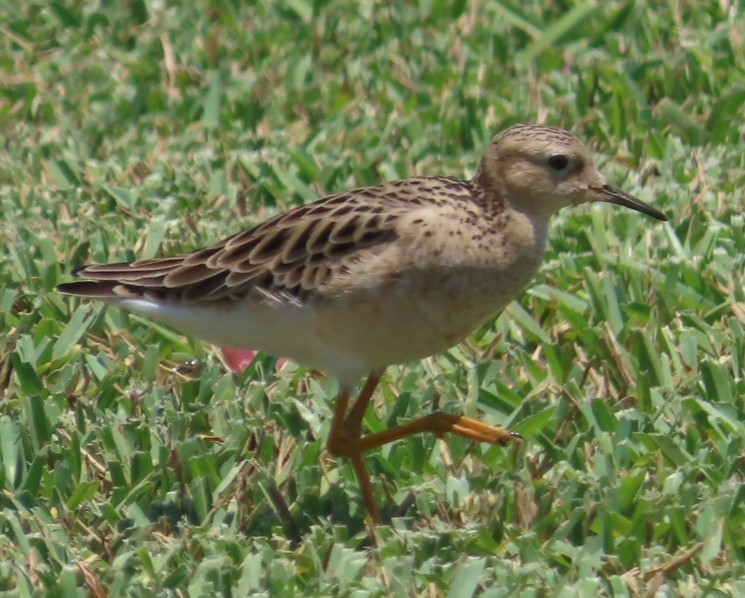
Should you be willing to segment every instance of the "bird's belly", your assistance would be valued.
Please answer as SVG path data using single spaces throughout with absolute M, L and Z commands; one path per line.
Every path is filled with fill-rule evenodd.
M 340 357 L 347 359 L 353 356 L 358 362 L 366 364 L 366 370 L 379 369 L 391 364 L 408 362 L 438 353 L 459 342 L 488 318 L 500 311 L 501 306 L 493 304 L 479 305 L 460 301 L 428 300 L 422 303 L 404 300 L 400 301 L 391 300 L 381 305 L 371 298 L 363 302 L 357 302 L 346 309 L 335 311 L 335 316 L 324 320 L 318 328 L 317 337 L 329 348 L 333 347 Z
M 316 325 L 313 334 L 324 347 L 330 360 L 322 367 L 333 372 L 340 363 L 358 362 L 363 373 L 389 365 L 417 360 L 441 352 L 461 341 L 488 319 L 498 314 L 520 291 L 532 275 L 532 271 L 517 273 L 511 276 L 492 276 L 480 271 L 463 271 L 445 275 L 440 278 L 407 276 L 389 286 L 371 291 L 360 291 L 342 296 L 318 306 Z
M 500 312 L 519 292 L 532 275 L 530 268 L 519 272 L 513 268 L 511 275 L 466 270 L 446 273 L 441 276 L 407 274 L 386 285 L 357 289 L 331 297 L 313 300 L 303 305 L 257 301 L 249 298 L 236 303 L 192 304 L 153 302 L 142 299 L 118 300 L 115 304 L 169 324 L 181 331 L 225 347 L 255 349 L 280 357 L 285 357 L 329 373 L 351 384 L 367 373 L 393 364 L 416 360 L 442 351 L 459 342 L 485 321 Z

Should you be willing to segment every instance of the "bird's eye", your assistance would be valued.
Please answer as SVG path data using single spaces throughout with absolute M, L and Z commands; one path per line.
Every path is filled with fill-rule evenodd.
M 556 171 L 564 171 L 569 164 L 569 159 L 566 155 L 560 154 L 549 156 L 548 163 L 551 168 Z

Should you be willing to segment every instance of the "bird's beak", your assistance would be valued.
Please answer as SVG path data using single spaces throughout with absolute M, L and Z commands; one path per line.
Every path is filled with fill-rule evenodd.
M 608 184 L 602 187 L 594 189 L 596 196 L 596 200 L 620 205 L 645 214 L 662 221 L 667 221 L 668 219 L 666 215 L 655 209 L 633 196 L 623 191 Z

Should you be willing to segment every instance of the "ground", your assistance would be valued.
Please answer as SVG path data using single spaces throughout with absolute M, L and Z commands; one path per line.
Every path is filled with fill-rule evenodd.
M 31 1 L 0 5 L 0 489 L 0 590 L 23 595 L 289 594 L 468 596 L 732 596 L 745 594 L 745 289 L 745 128 L 741 106 L 745 103 L 745 17 L 739 2 L 464 1 L 315 1 L 66 3 Z M 124 312 L 59 296 L 54 290 L 79 263 L 161 255 L 200 247 L 287 208 L 325 194 L 411 175 L 471 176 L 489 137 L 510 124 L 529 121 L 561 125 L 589 143 L 610 180 L 669 215 L 666 225 L 609 204 L 562 211 L 552 224 L 546 263 L 532 286 L 502 316 L 444 355 L 389 370 L 364 424 L 371 432 L 426 414 L 436 405 L 518 431 L 524 441 L 508 448 L 474 445 L 459 438 L 414 437 L 370 454 L 377 496 L 393 522 L 369 538 L 352 468 L 323 453 L 336 383 L 290 363 L 276 372 L 274 357 L 260 356 L 239 376 L 226 369 L 216 349 Z

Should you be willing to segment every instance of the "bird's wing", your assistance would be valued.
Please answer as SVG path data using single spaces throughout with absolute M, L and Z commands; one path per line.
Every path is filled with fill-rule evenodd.
M 285 212 L 255 227 L 231 236 L 213 246 L 189 254 L 127 263 L 95 264 L 76 269 L 75 274 L 85 280 L 62 284 L 57 289 L 64 293 L 98 298 L 143 297 L 171 298 L 189 302 L 218 300 L 257 294 L 288 301 L 301 302 L 318 292 L 362 252 L 395 239 L 397 220 L 427 201 L 426 194 L 417 194 L 417 182 L 429 179 L 407 179 L 327 197 Z

